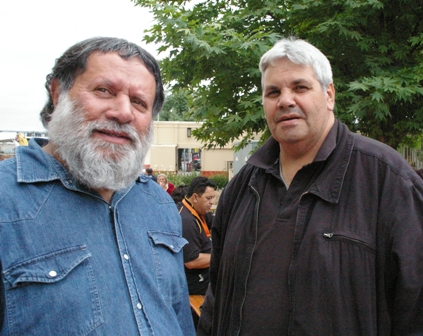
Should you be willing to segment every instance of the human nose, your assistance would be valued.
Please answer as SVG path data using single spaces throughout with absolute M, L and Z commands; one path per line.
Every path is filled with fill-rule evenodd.
M 112 106 L 108 109 L 107 114 L 107 118 L 110 119 L 114 120 L 120 123 L 121 124 L 123 124 L 131 122 L 134 118 L 134 116 L 131 102 L 129 98 L 124 96 L 120 96 L 122 97 L 115 97 L 113 100 Z
M 295 96 L 291 91 L 286 89 L 281 91 L 277 104 L 278 107 L 284 109 L 295 107 L 296 103 L 295 100 Z

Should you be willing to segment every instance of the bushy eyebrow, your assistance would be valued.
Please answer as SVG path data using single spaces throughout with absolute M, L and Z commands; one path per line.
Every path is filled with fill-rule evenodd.
M 268 85 L 264 87 L 264 89 L 265 91 L 270 90 L 278 90 L 279 88 L 278 86 L 274 85 Z
M 295 86 L 296 85 L 304 85 L 311 86 L 311 84 L 309 80 L 301 78 L 302 79 L 297 79 L 292 82 L 291 85 Z M 271 90 L 279 90 L 280 88 L 281 87 L 273 84 L 270 84 L 264 87 L 265 92 L 266 91 Z
M 136 95 L 131 95 L 131 98 L 135 99 L 139 99 L 143 101 L 149 101 L 149 100 L 148 96 L 147 96 L 143 94 L 134 94 Z
M 109 86 L 113 86 L 113 83 L 109 80 L 103 77 L 100 77 L 101 82 L 103 82 L 100 84 L 105 84 Z
M 293 83 L 294 85 L 305 84 L 309 86 L 311 85 L 310 81 L 309 81 L 305 79 L 296 79 L 298 80 L 294 80 Z

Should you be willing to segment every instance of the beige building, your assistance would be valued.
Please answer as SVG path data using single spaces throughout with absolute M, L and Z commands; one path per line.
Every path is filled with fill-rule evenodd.
M 234 157 L 234 152 L 232 149 L 232 144 L 227 145 L 226 147 L 209 150 L 202 148 L 202 144 L 192 136 L 192 131 L 197 128 L 201 127 L 201 123 L 194 122 L 174 121 L 154 121 L 154 139 L 150 151 L 145 160 L 145 167 L 151 167 L 156 172 L 171 172 L 182 171 L 189 172 L 197 170 L 202 172 L 203 175 L 226 174 L 231 177 L 232 162 Z

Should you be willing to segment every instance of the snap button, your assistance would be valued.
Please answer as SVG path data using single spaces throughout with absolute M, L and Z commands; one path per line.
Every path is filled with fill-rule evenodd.
M 141 303 L 137 303 L 137 307 L 140 311 L 142 307 Z
M 57 276 L 57 272 L 53 270 L 49 272 L 48 275 L 53 278 Z
M 127 254 L 123 254 L 125 255 L 123 256 L 125 260 L 129 260 L 129 256 Z

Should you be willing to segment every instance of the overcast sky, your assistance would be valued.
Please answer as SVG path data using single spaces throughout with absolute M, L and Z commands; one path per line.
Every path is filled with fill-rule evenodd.
M 0 6 L 0 30 L 1 34 L 0 51 L 0 130 L 43 131 L 44 129 L 39 119 L 39 113 L 46 101 L 45 78 L 50 72 L 54 64 L 55 59 L 62 55 L 67 48 L 79 41 L 96 36 L 108 36 L 125 38 L 142 46 L 157 58 L 156 46 L 150 45 L 145 45 L 142 39 L 144 30 L 152 25 L 152 15 L 146 9 L 136 6 L 129 0 L 6 0 Z

